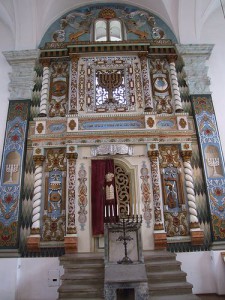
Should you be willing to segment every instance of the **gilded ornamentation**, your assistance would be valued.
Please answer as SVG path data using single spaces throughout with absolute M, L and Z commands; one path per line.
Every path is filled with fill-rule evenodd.
M 78 204 L 80 209 L 78 212 L 78 220 L 80 224 L 81 230 L 84 230 L 84 227 L 87 220 L 87 212 L 86 207 L 88 203 L 87 192 L 87 187 L 86 183 L 87 179 L 87 173 L 85 169 L 84 164 L 80 164 L 80 169 L 78 173 L 78 183 L 79 181 L 78 188 Z
M 41 155 L 34 155 L 33 158 L 35 165 L 36 166 L 41 166 L 43 163 L 45 159 L 45 156 Z
M 78 69 L 78 65 L 79 57 L 75 55 L 74 54 L 71 58 L 71 77 L 70 94 L 70 104 L 69 102 L 70 108 L 70 113 L 76 113 L 77 111 L 77 87 Z
M 141 177 L 141 189 L 142 197 L 141 197 L 143 205 L 143 210 L 142 208 L 143 214 L 143 218 L 146 222 L 147 228 L 150 228 L 150 222 L 152 218 L 152 210 L 150 206 L 151 204 L 151 197 L 149 179 L 149 171 L 147 167 L 146 168 L 146 164 L 143 160 L 142 164 L 141 173 L 140 179 Z
M 158 150 L 149 150 L 148 152 L 148 156 L 150 160 L 151 166 L 151 176 L 152 180 L 153 196 L 154 212 L 155 220 L 154 229 L 157 230 L 157 228 L 163 229 L 162 218 L 162 213 L 161 215 L 162 208 L 162 204 L 161 202 L 162 196 L 160 188 L 160 177 L 158 159 L 159 155 L 159 151 Z M 154 145 L 153 147 L 155 148 L 155 144 L 151 144 L 150 147 L 151 149 L 151 145 Z
M 68 88 L 68 63 L 66 62 L 60 62 L 58 63 L 52 63 L 51 68 L 52 73 L 51 74 L 50 94 L 49 99 L 49 117 L 54 117 L 58 116 L 62 117 L 66 115 Z
M 71 152 L 75 151 L 75 147 L 73 146 L 69 146 L 69 151 Z
M 77 124 L 76 124 L 75 120 L 70 120 L 69 124 L 68 125 L 70 129 L 70 130 L 74 130 L 75 129 Z
M 185 119 L 183 118 L 182 117 L 179 121 L 179 125 L 182 126 L 180 127 L 184 129 L 187 125 L 187 123 Z
M 145 54 L 141 54 L 139 55 L 141 66 L 141 71 L 143 84 L 143 88 L 145 105 L 145 111 L 151 111 L 153 110 L 153 106 L 152 99 L 150 92 L 151 91 L 150 84 L 150 78 L 147 63 L 147 55 Z
M 110 8 L 105 8 L 103 9 L 99 12 L 99 16 L 97 17 L 101 18 L 109 20 L 108 19 L 116 18 L 116 14 L 114 10 Z
M 75 193 L 76 173 L 76 163 L 77 153 L 71 153 L 67 153 L 68 165 L 68 220 L 67 233 L 69 234 L 73 234 L 77 232 L 76 230 L 75 221 Z
M 163 97 L 155 96 L 156 106 L 156 110 L 158 114 L 165 113 L 171 114 L 173 111 L 173 109 L 171 103 L 171 98 L 169 96 L 165 97 Z
M 168 62 L 163 58 L 159 59 L 151 60 L 151 69 L 150 67 L 151 74 L 151 78 L 153 83 L 152 88 L 153 86 L 153 97 L 155 100 L 156 112 L 159 114 L 163 113 L 167 113 L 169 114 L 173 113 L 173 107 L 171 103 L 171 92 L 169 74 L 169 69 Z
M 166 145 L 164 146 L 160 146 L 159 150 L 160 152 L 160 166 L 161 168 L 172 167 L 180 167 L 180 162 L 179 153 L 177 145 Z
M 44 129 L 44 127 L 42 123 L 38 123 L 36 129 L 39 134 L 41 134 Z
M 165 218 L 165 227 L 167 234 L 168 237 L 182 236 L 186 236 L 190 233 L 188 232 L 187 213 L 185 212 L 181 212 L 179 213 L 166 213 L 164 214 Z
M 155 122 L 153 118 L 151 117 L 150 116 L 147 120 L 147 124 L 151 129 L 153 127 Z
M 130 192 L 131 194 L 130 185 L 130 176 L 128 172 L 123 168 L 119 165 L 115 165 L 115 183 L 117 191 L 117 193 L 119 201 L 118 205 L 119 205 L 118 211 L 118 215 L 120 216 L 124 216 L 129 215 L 129 214 L 131 211 L 130 207 L 131 201 L 131 197 Z
M 192 154 L 192 150 L 183 150 L 182 152 L 181 150 L 181 155 L 183 159 L 183 161 L 190 161 Z
M 57 219 L 52 219 L 51 217 L 45 216 L 43 218 L 44 225 L 43 223 L 43 232 L 42 237 L 43 241 L 62 241 L 64 240 L 65 228 L 64 230 L 65 224 L 65 216 L 62 216 Z
M 92 58 L 86 57 L 81 58 L 79 62 L 79 77 L 78 92 L 79 96 L 82 100 L 82 109 L 84 100 L 86 103 L 86 108 L 87 112 L 96 112 L 134 111 L 136 107 L 135 100 L 142 101 L 142 86 L 140 74 L 140 65 L 137 56 L 123 56 L 119 59 L 116 57 L 105 56 L 101 57 Z M 130 82 L 132 81 L 135 87 L 138 83 L 138 88 L 134 96 L 134 88 L 126 89 L 125 88 L 126 83 Z M 130 66 L 136 64 L 138 65 L 135 68 L 139 77 L 137 82 L 136 80 L 137 76 L 134 74 L 129 72 Z M 84 68 L 86 71 L 82 73 Z
M 51 171 L 54 169 L 58 169 L 62 171 L 66 170 L 65 156 L 65 152 L 64 149 L 48 149 L 47 152 L 47 165 L 46 167 L 47 171 Z
M 79 77 L 78 87 L 79 101 L 80 109 L 78 110 L 82 111 L 84 110 L 83 108 L 85 101 L 85 92 L 86 86 L 85 81 L 86 83 L 86 78 L 84 64 L 80 64 Z
M 41 149 L 39 148 L 38 147 L 35 151 L 35 154 L 39 155 L 41 153 Z

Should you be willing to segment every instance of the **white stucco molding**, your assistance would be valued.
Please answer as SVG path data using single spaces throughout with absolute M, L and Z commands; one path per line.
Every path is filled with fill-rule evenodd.
M 10 100 L 27 99 L 31 99 L 33 86 L 34 86 L 34 78 L 35 74 L 34 69 L 35 63 L 39 56 L 39 50 L 33 49 L 31 50 L 9 51 L 4 51 L 3 53 L 7 61 L 12 68 L 12 72 L 10 74 L 9 93 L 10 91 Z
M 183 70 L 185 75 L 184 78 L 189 87 L 189 91 L 191 95 L 200 94 L 206 94 L 210 93 L 210 80 L 207 74 L 208 72 L 208 67 L 205 62 L 209 59 L 211 53 L 214 46 L 213 44 L 189 44 L 183 45 L 178 43 L 176 46 L 178 52 L 181 56 L 184 62 L 184 66 Z

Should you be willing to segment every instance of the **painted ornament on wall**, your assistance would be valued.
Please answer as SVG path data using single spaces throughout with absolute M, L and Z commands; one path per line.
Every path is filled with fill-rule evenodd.
M 22 190 L 21 187 L 24 159 L 24 153 L 27 131 L 29 108 L 29 101 L 18 101 L 14 100 L 9 103 L 8 117 L 7 119 L 5 141 L 3 151 L 1 174 L 0 199 L 0 247 L 18 247 L 18 242 L 19 234 L 18 230 L 19 226 L 20 202 L 20 198 Z
M 65 150 L 63 149 L 47 149 L 47 163 L 46 168 L 47 174 L 45 185 L 45 203 L 43 220 L 42 237 L 42 241 L 63 241 L 65 233 L 65 210 L 66 188 L 66 173 Z
M 225 240 L 225 186 L 224 163 L 219 135 L 216 120 L 215 113 L 213 107 L 212 100 L 210 95 L 201 95 L 197 96 L 193 96 L 193 107 L 195 115 L 196 120 L 197 128 L 199 135 L 200 143 L 205 171 L 205 175 L 210 208 L 211 213 L 212 235 L 214 241 L 218 241 Z

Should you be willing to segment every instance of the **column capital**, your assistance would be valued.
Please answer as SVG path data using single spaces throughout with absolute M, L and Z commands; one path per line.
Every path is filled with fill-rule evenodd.
M 167 58 L 168 63 L 175 63 L 177 59 L 177 55 L 168 55 Z
M 42 166 L 43 163 L 45 159 L 45 156 L 43 155 L 34 155 L 33 158 L 36 168 L 38 166 Z
M 141 58 L 147 58 L 148 54 L 147 50 L 146 52 L 140 52 L 139 51 L 138 56 L 141 60 Z
M 159 151 L 157 150 L 148 150 L 147 153 L 149 158 L 152 159 L 157 159 L 159 156 Z
M 49 67 L 50 65 L 50 58 L 42 58 L 41 60 L 40 58 L 40 63 L 41 63 L 43 67 Z
M 180 153 L 182 158 L 184 162 L 190 161 L 192 154 L 192 150 L 182 150 Z
M 72 62 L 78 62 L 78 61 L 80 57 L 79 55 L 75 54 L 71 54 L 69 55 L 70 57 Z
M 71 159 L 72 159 L 76 160 L 78 157 L 78 153 L 74 152 L 76 153 L 66 153 L 66 158 L 70 160 Z

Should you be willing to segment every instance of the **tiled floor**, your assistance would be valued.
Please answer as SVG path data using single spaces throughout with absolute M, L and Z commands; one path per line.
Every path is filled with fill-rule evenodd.
M 222 299 L 220 300 L 224 299 L 225 300 L 225 295 L 208 294 L 207 294 L 204 294 L 200 295 L 196 295 L 202 300 L 215 300 Z

